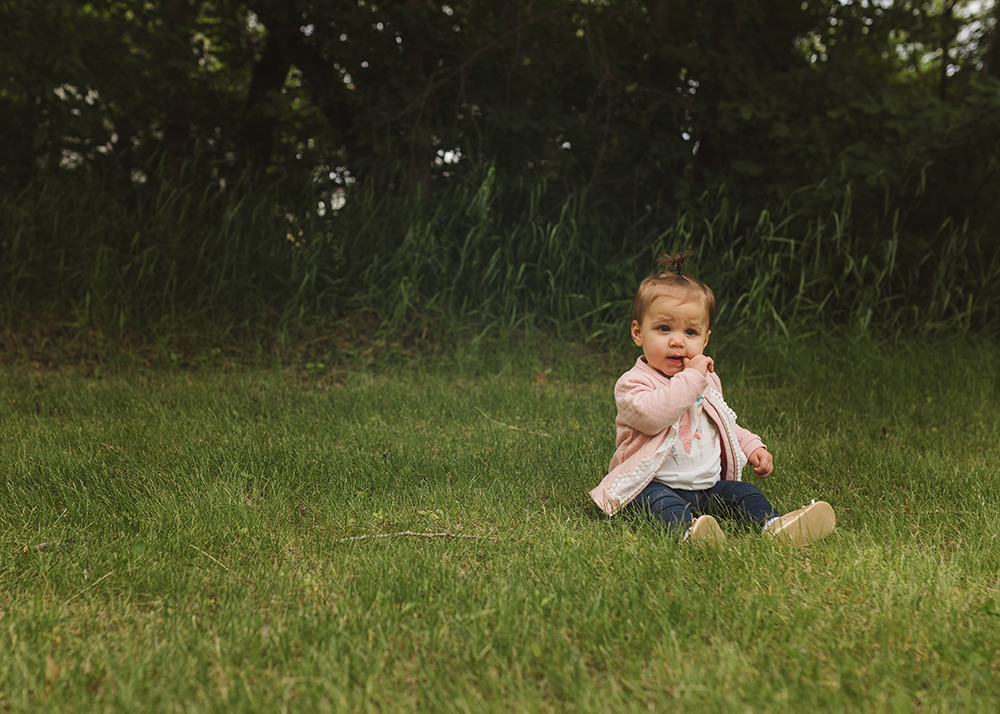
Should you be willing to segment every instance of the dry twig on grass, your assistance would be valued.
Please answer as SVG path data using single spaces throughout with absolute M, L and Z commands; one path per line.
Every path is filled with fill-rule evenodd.
M 481 409 L 476 406 L 476 410 L 485 418 L 489 421 L 497 425 L 510 429 L 548 438 L 551 438 L 551 435 L 546 433 L 531 430 L 515 426 L 498 421 L 492 418 Z
M 463 534 L 456 534 L 449 532 L 439 532 L 435 533 L 425 532 L 402 531 L 398 532 L 378 534 L 370 534 L 339 539 L 340 540 L 334 541 L 339 543 L 344 542 L 404 536 L 418 537 L 430 539 L 435 538 L 454 538 L 483 539 L 488 537 Z M 493 536 L 490 540 L 497 540 Z

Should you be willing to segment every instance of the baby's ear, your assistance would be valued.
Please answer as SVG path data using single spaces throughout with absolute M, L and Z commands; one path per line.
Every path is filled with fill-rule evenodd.
M 631 335 L 634 342 L 637 346 L 642 347 L 642 342 L 641 327 L 637 321 L 633 319 L 631 327 Z

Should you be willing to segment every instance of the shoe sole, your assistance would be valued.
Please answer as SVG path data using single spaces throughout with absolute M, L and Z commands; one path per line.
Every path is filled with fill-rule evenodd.
M 771 535 L 777 540 L 796 545 L 805 545 L 818 541 L 827 536 L 833 531 L 836 521 L 835 515 L 831 506 L 827 502 L 818 501 L 783 517 L 781 529 Z M 784 519 L 792 515 L 792 520 L 786 523 Z
M 686 542 L 694 546 L 701 547 L 720 545 L 725 541 L 725 535 L 715 518 L 711 516 L 701 516 L 694 523 L 685 537 Z

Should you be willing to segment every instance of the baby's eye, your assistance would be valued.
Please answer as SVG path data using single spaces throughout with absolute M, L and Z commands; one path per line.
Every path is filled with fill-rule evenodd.
M 660 326 L 659 329 L 662 332 L 668 332 L 670 331 L 670 327 L 668 326 Z
M 696 330 L 690 328 L 684 333 L 688 336 L 694 337 L 697 333 Z

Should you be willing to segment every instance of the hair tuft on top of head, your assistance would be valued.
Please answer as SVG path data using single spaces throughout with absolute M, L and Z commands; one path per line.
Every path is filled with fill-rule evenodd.
M 664 271 L 649 276 L 642 281 L 637 291 L 632 308 L 632 320 L 641 324 L 644 318 L 647 308 L 656 297 L 665 293 L 690 297 L 702 300 L 706 308 L 709 329 L 713 328 L 716 309 L 716 301 L 713 291 L 700 280 L 689 273 L 683 273 L 683 264 L 694 254 L 689 251 L 679 253 L 661 255 L 655 263 Z
M 656 264 L 663 267 L 663 273 L 671 272 L 682 276 L 682 268 L 684 263 L 693 256 L 693 252 L 689 251 L 673 254 L 664 254 L 657 258 Z

